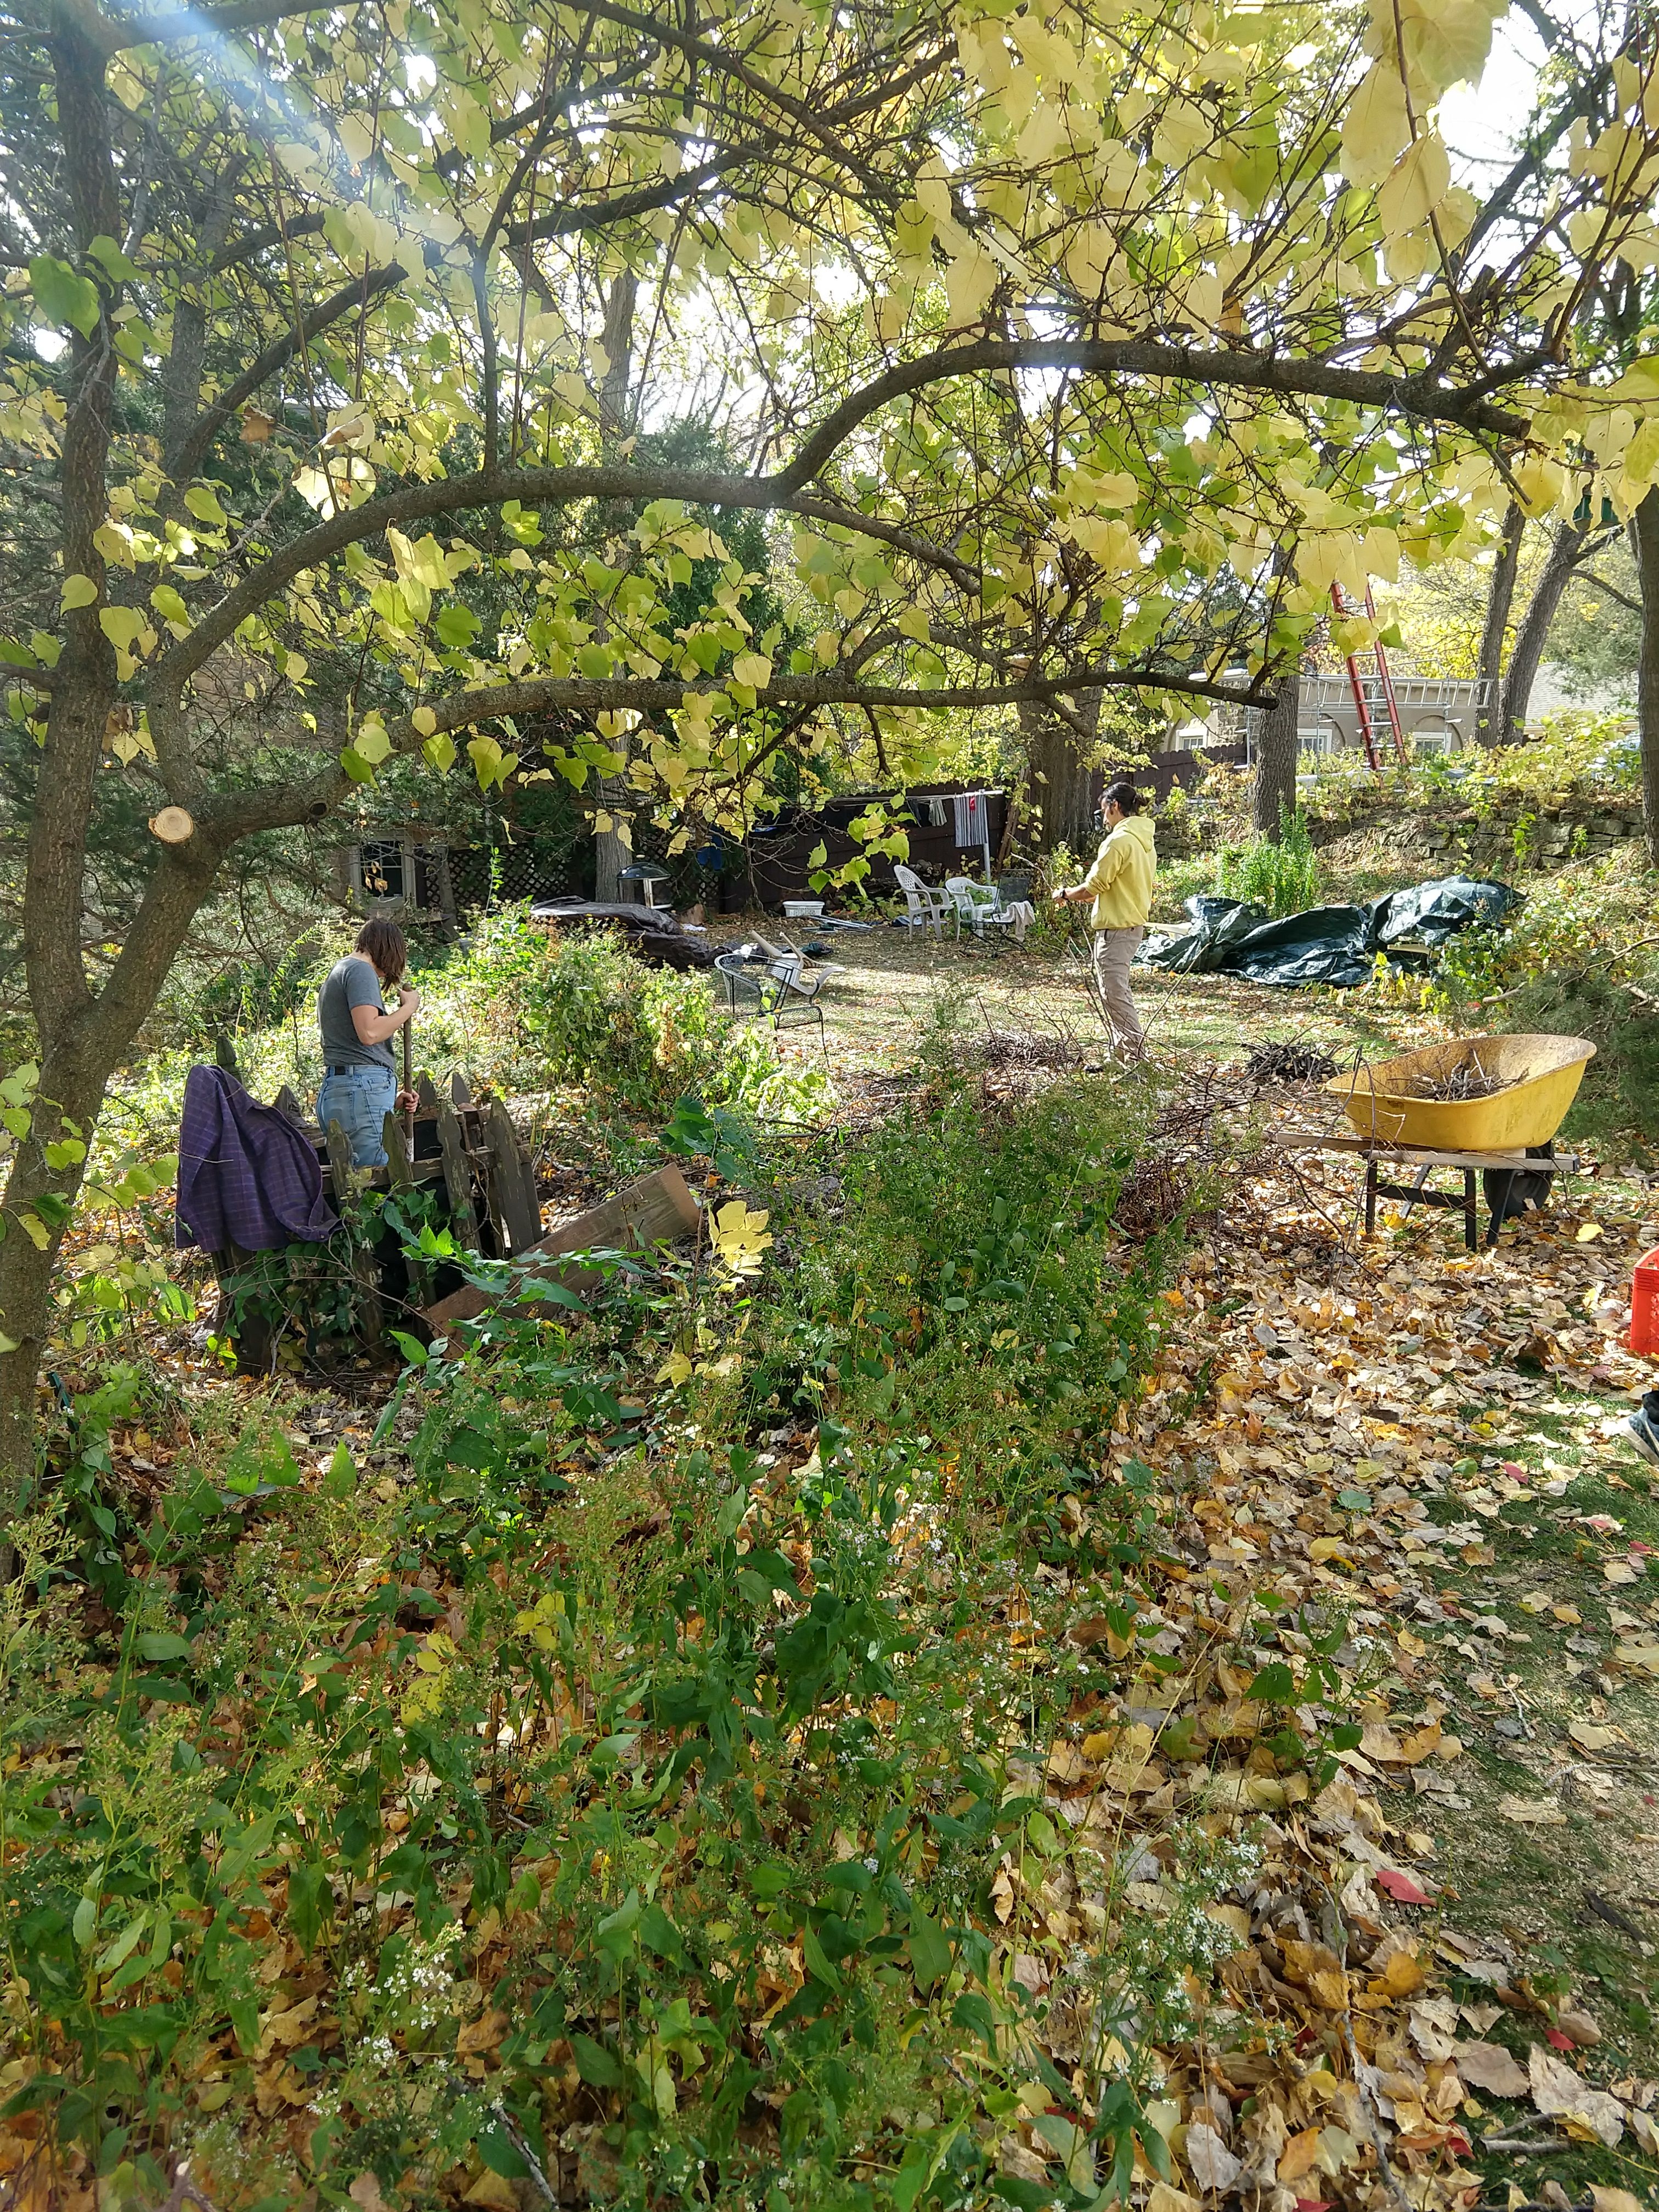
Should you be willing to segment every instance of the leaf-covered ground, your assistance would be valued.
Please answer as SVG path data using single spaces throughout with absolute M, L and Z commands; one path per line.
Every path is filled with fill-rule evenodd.
M 1619 1348 L 1645 1189 L 1604 1176 L 1468 1256 L 1455 1216 L 1416 1211 L 1361 1244 L 1352 1165 L 1287 1176 L 1259 1148 L 1266 1127 L 1310 1102 L 1205 1085 L 1199 1066 L 1272 1035 L 1422 1034 L 1420 1015 L 1193 981 L 1150 991 L 1175 1027 L 1190 991 L 1206 1025 L 1144 1084 L 978 1052 L 974 1030 L 1089 1034 L 1078 984 L 1049 952 L 961 959 L 985 1011 L 935 987 L 949 948 L 911 948 L 848 987 L 883 1049 L 841 1043 L 844 1125 L 708 1162 L 709 1195 L 750 1210 L 723 1255 L 613 1281 L 594 1312 L 499 1322 L 465 1359 L 343 1394 L 132 1370 L 77 1395 L 3 1646 L 5 2019 L 0 2180 L 13 2206 L 155 2205 L 181 2165 L 215 2205 L 716 2204 L 1085 2205 L 1468 2208 L 1541 2185 L 1654 2197 L 1652 1689 L 1659 1668 L 1659 1512 L 1621 1426 L 1643 1370 Z

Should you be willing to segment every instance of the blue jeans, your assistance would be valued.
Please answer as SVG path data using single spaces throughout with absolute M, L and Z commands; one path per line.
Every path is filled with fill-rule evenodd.
M 318 1097 L 318 1119 L 325 1133 L 331 1119 L 338 1121 L 349 1146 L 354 1164 L 359 1166 L 385 1165 L 387 1158 L 384 1146 L 384 1116 L 394 1108 L 397 1089 L 396 1073 L 389 1067 L 362 1065 L 351 1066 L 343 1073 L 329 1073 L 324 1079 Z

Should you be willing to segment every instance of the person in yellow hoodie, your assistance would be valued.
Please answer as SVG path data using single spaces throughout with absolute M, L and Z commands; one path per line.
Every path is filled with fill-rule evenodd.
M 1155 891 L 1156 857 L 1153 823 L 1141 811 L 1141 796 L 1129 781 L 1120 779 L 1108 785 L 1101 802 L 1101 823 L 1107 834 L 1088 872 L 1079 884 L 1052 893 L 1056 904 L 1091 902 L 1095 983 L 1117 1055 L 1131 1062 L 1145 1056 L 1144 1034 L 1129 988 L 1129 969 L 1144 935 Z

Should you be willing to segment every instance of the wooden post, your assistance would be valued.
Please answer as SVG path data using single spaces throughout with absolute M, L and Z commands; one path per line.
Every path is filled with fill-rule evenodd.
M 458 1071 L 452 1071 L 449 1086 L 451 1101 L 457 1109 L 471 1105 L 473 1102 L 473 1096 L 469 1084 L 464 1074 Z
M 383 1146 L 387 1156 L 389 1188 L 395 1189 L 411 1189 L 414 1182 L 410 1146 L 406 1139 L 404 1121 L 394 1110 L 385 1114 L 383 1127 Z
M 240 1080 L 240 1073 L 234 1042 L 228 1033 L 222 1030 L 216 1033 L 214 1050 L 215 1064 L 221 1069 Z
M 285 1084 L 282 1086 L 272 1103 L 276 1109 L 302 1126 L 307 1118 L 305 1108 L 291 1087 Z
M 360 1329 L 366 1347 L 377 1350 L 382 1340 L 383 1322 L 378 1279 L 378 1268 L 372 1249 L 356 1234 L 347 1208 L 354 1190 L 354 1165 L 348 1140 L 337 1120 L 330 1118 L 324 1134 L 332 1179 L 335 1206 L 351 1238 L 351 1272 L 356 1286 Z
M 465 1250 L 476 1251 L 478 1246 L 478 1223 L 471 1196 L 471 1180 L 459 1123 L 453 1107 L 445 1103 L 437 1109 L 438 1132 L 450 1209 L 450 1224 L 456 1243 Z
M 490 1100 L 484 1120 L 490 1207 L 505 1232 L 505 1249 L 516 1256 L 534 1246 L 541 1236 L 539 1209 L 516 1130 L 503 1103 L 498 1098 Z
M 423 1116 L 438 1115 L 441 1103 L 435 1085 L 429 1073 L 423 1071 L 414 1085 L 417 1098 L 417 1112 Z

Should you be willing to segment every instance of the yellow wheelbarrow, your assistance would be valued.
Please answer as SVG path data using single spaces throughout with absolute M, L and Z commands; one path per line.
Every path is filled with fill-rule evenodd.
M 1332 1079 L 1323 1088 L 1340 1097 L 1349 1119 L 1362 1134 L 1387 1143 L 1468 1152 L 1521 1150 L 1552 1140 L 1576 1097 L 1595 1046 L 1583 1038 L 1544 1034 L 1478 1036 L 1421 1049 Z M 1461 1097 L 1445 1096 L 1461 1079 L 1486 1094 Z
M 1339 1099 L 1358 1135 L 1341 1137 L 1287 1134 L 1285 1141 L 1322 1150 L 1357 1152 L 1366 1162 L 1365 1224 L 1373 1233 L 1377 1197 L 1462 1208 L 1468 1246 L 1476 1249 L 1475 1176 L 1480 1172 L 1491 1215 L 1487 1242 L 1494 1244 L 1504 1218 L 1524 1206 L 1546 1202 L 1553 1175 L 1577 1168 L 1577 1158 L 1555 1157 L 1552 1141 L 1571 1104 L 1595 1048 L 1585 1038 L 1525 1033 L 1467 1038 L 1419 1050 L 1333 1078 L 1322 1088 Z M 1461 1197 L 1425 1189 L 1428 1175 L 1437 1166 L 1460 1169 L 1464 1181 Z M 1410 1187 L 1379 1180 L 1379 1164 L 1410 1166 L 1418 1171 Z

